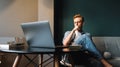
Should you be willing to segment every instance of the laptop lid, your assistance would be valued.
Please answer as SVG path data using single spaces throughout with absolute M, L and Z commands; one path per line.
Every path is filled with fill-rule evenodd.
M 39 21 L 35 22 L 31 22 L 23 23 L 21 25 L 22 28 L 27 42 L 30 47 L 44 47 L 51 48 L 55 48 L 53 37 L 51 31 L 50 26 L 48 21 Z

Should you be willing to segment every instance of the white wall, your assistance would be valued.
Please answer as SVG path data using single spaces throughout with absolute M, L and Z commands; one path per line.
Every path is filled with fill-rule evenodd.
M 51 26 L 52 32 L 54 31 L 54 0 L 38 0 L 38 18 L 39 22 L 41 20 L 48 20 L 49 21 Z
M 23 36 L 23 33 L 21 29 L 20 24 L 24 22 L 34 21 L 38 20 L 38 1 L 36 0 L 0 0 L 0 37 L 6 37 L 19 36 Z
M 54 26 L 54 16 L 53 18 L 54 14 L 54 0 L 0 0 L 0 37 L 12 37 L 19 36 L 23 36 L 23 34 L 22 30 L 20 26 L 21 23 L 25 22 L 43 20 L 48 20 L 50 23 L 52 31 L 53 33 L 54 28 L 53 30 Z

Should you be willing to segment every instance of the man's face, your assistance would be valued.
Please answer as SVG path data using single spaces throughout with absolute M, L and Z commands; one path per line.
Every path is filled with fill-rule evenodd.
M 77 25 L 79 29 L 77 30 L 80 30 L 82 28 L 83 24 L 82 18 L 78 17 L 76 18 L 74 18 L 74 24 L 75 28 Z

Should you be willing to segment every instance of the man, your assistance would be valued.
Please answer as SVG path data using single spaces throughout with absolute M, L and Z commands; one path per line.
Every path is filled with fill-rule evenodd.
M 83 28 L 84 20 L 84 16 L 83 18 L 80 14 L 76 14 L 73 18 L 74 22 L 74 27 L 71 31 L 67 31 L 64 36 L 63 40 L 63 44 L 64 46 L 68 46 L 72 44 L 73 43 L 77 45 L 82 45 L 82 50 L 85 51 L 83 50 L 87 51 L 94 56 L 95 56 L 95 58 L 99 60 L 103 65 L 105 67 L 112 67 L 112 65 L 107 62 L 102 56 L 98 50 L 96 48 L 91 38 L 89 33 L 85 33 L 82 28 Z M 63 64 L 64 61 L 62 60 L 59 62 Z M 65 65 L 70 66 L 71 66 L 69 63 Z

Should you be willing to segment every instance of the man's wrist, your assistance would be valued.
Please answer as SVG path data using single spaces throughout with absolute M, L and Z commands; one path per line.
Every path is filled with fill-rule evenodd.
M 75 30 L 75 29 L 73 29 L 72 31 L 74 34 Z

